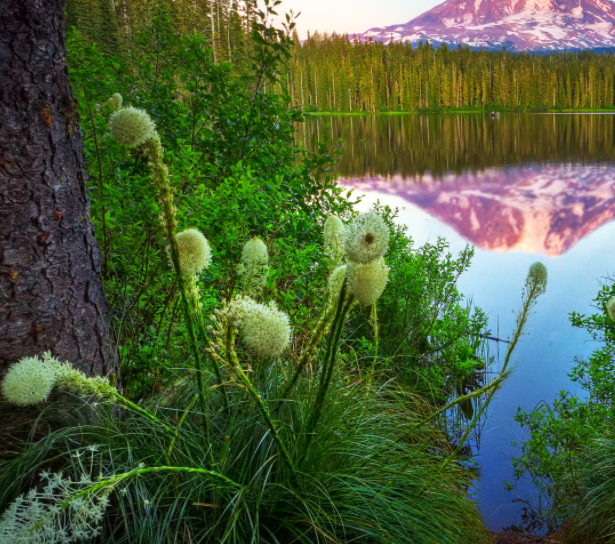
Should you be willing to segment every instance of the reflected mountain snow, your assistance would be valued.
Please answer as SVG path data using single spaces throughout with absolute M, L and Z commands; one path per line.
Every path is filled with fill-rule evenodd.
M 501 169 L 493 168 L 480 172 L 469 172 L 433 177 L 428 174 L 405 179 L 400 176 L 343 179 L 343 183 L 361 190 L 368 190 L 400 196 L 451 226 L 464 238 L 483 249 L 496 252 L 514 251 L 543 254 L 554 257 L 566 252 L 584 237 L 615 218 L 615 170 L 609 165 L 533 165 Z

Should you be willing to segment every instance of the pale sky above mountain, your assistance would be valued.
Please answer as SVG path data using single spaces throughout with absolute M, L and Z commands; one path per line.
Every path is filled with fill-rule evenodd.
M 285 0 L 276 8 L 280 14 L 293 10 L 294 14 L 301 12 L 300 16 L 297 20 L 297 26 L 301 40 L 306 38 L 308 30 L 312 33 L 316 30 L 320 32 L 356 33 L 363 32 L 372 27 L 405 23 L 435 6 L 445 0 Z

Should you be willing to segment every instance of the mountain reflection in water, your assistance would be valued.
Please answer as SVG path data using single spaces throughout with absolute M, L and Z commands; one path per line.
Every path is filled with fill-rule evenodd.
M 357 188 L 357 194 L 364 193 L 358 209 L 366 212 L 377 200 L 392 207 L 404 207 L 397 219 L 418 246 L 444 236 L 453 255 L 462 249 L 468 241 L 477 246 L 470 269 L 459 278 L 458 289 L 489 316 L 491 330 L 501 339 L 514 329 L 519 300 L 529 266 L 537 260 L 548 265 L 549 285 L 514 355 L 515 369 L 489 408 L 487 420 L 474 451 L 480 466 L 480 477 L 473 492 L 488 527 L 495 530 L 521 524 L 523 504 L 538 505 L 538 493 L 530 479 L 520 481 L 512 494 L 505 489 L 504 482 L 514 480 L 511 458 L 521 453 L 510 441 L 522 443 L 528 436 L 513 419 L 519 408 L 529 412 L 543 401 L 552 401 L 561 390 L 583 394 L 568 376 L 575 357 L 587 358 L 595 347 L 584 330 L 570 326 L 570 312 L 595 313 L 590 305 L 604 275 L 615 271 L 615 254 L 612 250 L 615 230 L 615 115 L 543 115 L 503 114 L 499 120 L 480 114 L 413 115 L 350 117 L 311 117 L 297 127 L 297 140 L 316 151 L 314 140 L 329 136 L 331 143 L 343 138 L 342 153 L 338 163 L 342 183 Z M 491 343 L 492 354 L 497 357 L 501 344 Z
M 491 168 L 481 172 L 468 171 L 461 174 L 446 174 L 437 178 L 428 174 L 408 179 L 397 176 L 386 178 L 379 176 L 343 179 L 342 183 L 359 189 L 400 196 L 452 227 L 464 238 L 482 249 L 498 252 L 516 251 L 541 254 L 555 257 L 568 250 L 584 237 L 615 218 L 615 182 L 614 169 L 606 165 L 537 165 L 503 168 Z
M 479 247 L 492 252 L 521 252 L 555 256 L 563 254 L 588 235 L 615 218 L 615 115 L 540 114 L 536 115 L 503 114 L 498 120 L 482 114 L 410 114 L 355 117 L 333 116 L 309 117 L 297 127 L 296 139 L 309 149 L 316 150 L 315 141 L 328 137 L 331 146 L 341 139 L 342 152 L 338 164 L 342 183 L 363 190 L 401 197 L 454 229 L 461 237 Z

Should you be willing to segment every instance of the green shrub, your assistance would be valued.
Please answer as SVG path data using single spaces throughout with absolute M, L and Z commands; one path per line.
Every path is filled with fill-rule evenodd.
M 206 41 L 201 35 L 183 36 L 173 30 L 167 18 L 159 18 L 148 33 L 139 35 L 128 57 L 108 57 L 73 33 L 69 41 L 70 73 L 81 116 L 95 230 L 103 255 L 103 277 L 112 312 L 123 375 L 130 397 L 137 398 L 154 393 L 173 381 L 173 361 L 186 359 L 185 329 L 179 321 L 178 288 L 170 279 L 162 242 L 157 227 L 158 204 L 144 157 L 121 147 L 108 136 L 109 96 L 119 91 L 128 103 L 149 111 L 164 141 L 165 159 L 171 172 L 180 229 L 195 227 L 216 243 L 213 257 L 215 265 L 202 285 L 204 312 L 208 316 L 218 303 L 215 293 L 222 292 L 230 299 L 238 281 L 237 269 L 228 263 L 237 262 L 242 244 L 256 234 L 268 244 L 271 257 L 266 293 L 275 296 L 298 324 L 297 339 L 305 334 L 301 326 L 311 318 L 314 302 L 325 281 L 325 268 L 318 268 L 310 283 L 300 281 L 319 259 L 317 242 L 326 214 L 350 214 L 351 204 L 341 197 L 342 189 L 334 184 L 333 157 L 326 154 L 311 154 L 293 145 L 293 133 L 301 113 L 290 109 L 277 72 L 290 47 L 286 38 L 257 22 L 252 36 L 260 45 L 253 50 L 254 75 L 237 72 L 230 64 L 213 62 Z
M 513 459 L 516 479 L 529 475 L 540 491 L 539 503 L 534 506 L 548 528 L 555 529 L 571 523 L 589 524 L 591 537 L 585 537 L 580 527 L 571 542 L 607 542 L 601 539 L 593 540 L 599 533 L 604 540 L 613 521 L 610 502 L 605 501 L 601 491 L 613 485 L 612 475 L 607 465 L 596 462 L 594 477 L 591 475 L 593 459 L 601 459 L 608 449 L 615 417 L 615 325 L 606 312 L 607 303 L 615 294 L 615 285 L 610 281 L 600 291 L 594 302 L 599 311 L 589 316 L 572 312 L 571 317 L 572 326 L 587 330 L 592 341 L 602 344 L 586 359 L 578 359 L 569 376 L 586 394 L 578 395 L 562 391 L 552 404 L 544 402 L 531 412 L 518 411 L 516 419 L 528 432 L 530 438 L 522 443 L 520 456 Z M 605 515 L 602 534 L 593 520 Z M 605 434 L 606 440 L 595 441 Z
M 62 412 L 64 428 L 31 445 L 22 457 L 1 469 L 0 503 L 22 485 L 38 486 L 38 473 L 47 467 L 79 482 L 84 471 L 95 483 L 107 482 L 111 500 L 103 527 L 105 543 L 237 542 L 288 543 L 341 542 L 425 542 L 459 544 L 487 542 L 477 509 L 466 495 L 465 487 L 471 485 L 470 474 L 453 465 L 442 471 L 434 447 L 446 450 L 446 439 L 435 427 L 414 430 L 425 409 L 417 399 L 392 388 L 375 388 L 369 391 L 358 385 L 345 385 L 342 376 L 335 381 L 309 455 L 303 461 L 296 481 L 281 463 L 269 431 L 254 404 L 240 394 L 232 394 L 233 425 L 228 428 L 218 396 L 210 395 L 208 400 L 212 426 L 213 471 L 226 479 L 199 471 L 208 465 L 199 412 L 189 407 L 197 392 L 193 386 L 180 384 L 146 405 L 153 413 L 172 428 L 187 408 L 189 413 L 169 454 L 173 436 L 132 410 L 119 417 L 102 405 L 64 401 L 61 406 L 50 405 L 39 417 L 43 425 L 54 410 Z M 304 382 L 276 420 L 293 459 L 300 459 L 304 452 L 305 436 L 300 433 L 306 426 L 312 384 Z M 275 398 L 281 367 L 269 367 L 257 384 L 264 399 Z
M 436 405 L 442 405 L 452 397 L 466 394 L 483 385 L 484 371 L 490 361 L 486 351 L 487 319 L 482 310 L 465 305 L 456 284 L 461 274 L 469 268 L 474 249 L 467 246 L 456 259 L 448 251 L 448 243 L 443 239 L 414 248 L 413 241 L 405 233 L 406 227 L 394 224 L 395 212 L 385 207 L 380 208 L 392 231 L 389 261 L 392 269 L 389 285 L 378 305 L 379 334 L 376 367 L 384 379 L 394 378 Z M 373 334 L 368 326 L 357 324 L 357 350 L 364 358 L 365 364 L 371 367 L 374 357 Z M 472 404 L 467 405 L 463 408 L 471 420 Z

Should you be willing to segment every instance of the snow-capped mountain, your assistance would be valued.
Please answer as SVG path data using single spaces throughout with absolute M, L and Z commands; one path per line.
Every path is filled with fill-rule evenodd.
M 547 51 L 552 50 L 610 48 L 615 47 L 615 4 L 610 0 L 448 0 L 429 11 L 405 24 L 371 29 L 357 37 L 364 40 L 369 39 L 386 42 L 407 42 L 414 45 L 421 41 L 436 44 L 445 43 L 451 45 L 463 44 L 475 48 L 503 49 L 514 51 Z
M 352 179 L 345 182 L 360 190 L 374 190 L 401 197 L 451 226 L 464 238 L 482 249 L 497 252 L 514 251 L 548 255 L 554 257 L 565 252 L 586 236 L 615 218 L 615 185 L 613 181 L 613 167 L 605 165 L 570 165 L 548 166 L 541 165 L 504 169 L 495 168 L 459 175 L 451 174 L 435 180 L 428 175 L 412 180 L 405 180 L 400 177 Z

